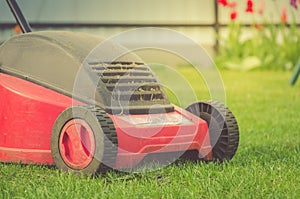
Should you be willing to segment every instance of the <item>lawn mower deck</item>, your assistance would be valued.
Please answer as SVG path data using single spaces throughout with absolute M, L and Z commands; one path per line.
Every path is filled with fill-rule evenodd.
M 164 90 L 149 67 L 134 54 L 128 53 L 113 60 L 100 54 L 87 59 L 93 49 L 104 40 L 88 34 L 58 31 L 29 32 L 29 26 L 20 12 L 14 0 L 7 0 L 11 7 L 18 11 L 14 13 L 25 34 L 12 37 L 0 46 L 0 94 L 1 98 L 0 111 L 0 162 L 20 162 L 26 164 L 53 164 L 61 170 L 92 174 L 112 168 L 117 169 L 128 169 L 136 167 L 144 162 L 148 158 L 154 160 L 166 159 L 170 162 L 181 157 L 188 157 L 193 160 L 216 160 L 232 159 L 238 147 L 239 135 L 237 123 L 233 115 L 223 104 L 213 101 L 197 102 L 184 109 L 179 108 L 170 103 Z M 116 44 L 111 44 L 105 50 L 105 54 L 122 54 L 124 48 Z

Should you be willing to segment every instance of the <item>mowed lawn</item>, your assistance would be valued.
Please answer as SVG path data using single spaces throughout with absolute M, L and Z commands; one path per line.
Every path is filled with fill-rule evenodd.
M 288 82 L 292 74 L 288 72 L 279 72 L 259 71 L 243 73 L 222 70 L 221 74 L 226 88 L 227 104 L 236 116 L 240 127 L 240 143 L 237 153 L 232 161 L 221 164 L 211 163 L 181 163 L 177 165 L 172 165 L 156 171 L 145 173 L 117 173 L 113 172 L 94 178 L 60 172 L 51 167 L 41 166 L 26 166 L 18 164 L 0 164 L 0 198 L 123 198 L 248 198 L 300 198 L 300 79 L 294 87 L 289 87 Z M 204 92 L 203 96 L 207 96 L 201 84 L 197 91 Z M 185 73 L 189 73 L 189 69 L 185 69 Z M 191 76 L 191 81 L 197 80 Z

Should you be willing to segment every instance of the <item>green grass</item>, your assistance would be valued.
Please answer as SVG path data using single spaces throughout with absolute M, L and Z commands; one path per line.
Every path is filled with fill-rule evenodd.
M 39 166 L 26 166 L 18 164 L 0 164 L 0 198 L 126 198 L 250 198 L 300 198 L 300 140 L 299 136 L 300 126 L 299 122 L 300 102 L 300 81 L 293 87 L 287 86 L 291 73 L 284 72 L 271 72 L 267 71 L 243 73 L 223 71 L 222 75 L 226 89 L 227 99 L 227 104 L 236 116 L 240 127 L 240 145 L 236 155 L 231 161 L 223 164 L 208 163 L 182 163 L 178 165 L 172 165 L 157 171 L 136 174 L 112 173 L 94 178 L 60 172 L 51 167 Z M 196 89 L 205 92 L 205 86 L 199 85 Z M 191 77 L 191 82 L 197 81 Z

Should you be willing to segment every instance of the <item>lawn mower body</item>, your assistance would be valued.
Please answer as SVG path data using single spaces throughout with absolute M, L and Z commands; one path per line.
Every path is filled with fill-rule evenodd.
M 51 154 L 50 140 L 53 126 L 59 114 L 69 107 L 76 105 L 86 105 L 92 102 L 91 99 L 85 98 L 85 91 L 74 96 L 72 92 L 77 73 L 87 55 L 102 40 L 96 37 L 80 33 L 62 32 L 40 32 L 36 33 L 29 33 L 13 37 L 4 43 L 0 48 L 1 71 L 0 76 L 0 94 L 1 98 L 0 113 L 0 160 L 4 162 L 14 162 L 48 164 L 54 164 Z M 102 88 L 101 95 L 97 95 L 93 103 L 105 110 L 114 123 L 118 139 L 118 152 L 114 167 L 130 168 L 136 166 L 149 154 L 191 151 L 198 151 L 200 157 L 211 158 L 210 154 L 211 148 L 209 140 L 208 127 L 205 121 L 188 112 L 170 104 L 155 78 L 151 76 L 151 81 L 140 83 L 134 86 L 139 88 L 148 86 L 157 93 L 156 99 L 147 99 L 146 95 L 150 91 L 139 91 L 144 93 L 131 92 L 131 98 L 126 98 L 127 90 L 123 96 L 134 104 L 127 107 L 112 107 L 111 102 L 115 98 L 114 93 L 110 88 L 111 84 L 105 83 L 105 74 L 109 71 L 103 71 L 98 75 L 101 80 L 97 86 Z M 135 56 L 130 54 L 117 60 L 115 65 L 111 63 L 111 68 L 115 67 L 119 70 L 119 65 L 131 66 L 141 70 L 148 74 L 133 73 L 132 69 L 127 72 L 134 79 L 139 79 L 149 80 L 150 69 Z M 104 63 L 108 64 L 108 60 L 96 60 L 92 63 L 93 67 Z M 142 101 L 130 99 L 137 95 L 145 97 Z M 123 78 L 115 88 L 123 86 L 121 82 L 127 80 Z M 87 88 L 91 87 L 92 81 L 85 82 Z M 160 108 L 150 108 L 159 102 Z M 110 74 L 110 79 L 115 78 L 114 74 Z M 120 114 L 119 108 L 126 114 Z M 149 115 L 149 111 L 155 112 Z M 106 98 L 102 97 L 105 92 Z

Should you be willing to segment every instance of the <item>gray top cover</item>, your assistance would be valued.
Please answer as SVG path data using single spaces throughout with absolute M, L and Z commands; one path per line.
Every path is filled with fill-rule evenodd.
M 95 104 L 100 107 L 113 114 L 128 113 L 144 114 L 150 112 L 166 112 L 173 111 L 173 107 L 169 102 L 165 93 L 157 81 L 154 75 L 149 67 L 143 63 L 139 57 L 132 53 L 128 53 L 127 49 L 118 44 L 103 40 L 102 38 L 87 34 L 62 31 L 41 31 L 15 36 L 3 43 L 0 47 L 0 69 L 2 73 L 7 73 L 28 80 L 66 95 L 90 104 Z

